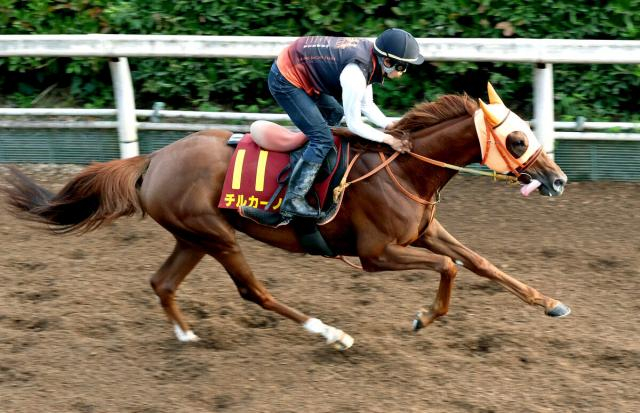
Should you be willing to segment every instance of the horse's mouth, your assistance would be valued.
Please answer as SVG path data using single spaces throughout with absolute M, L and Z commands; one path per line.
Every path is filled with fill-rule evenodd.
M 541 185 L 539 189 L 539 193 L 544 196 L 552 197 L 555 196 L 559 196 L 562 194 L 563 190 L 557 191 L 551 189 L 545 185 Z
M 537 179 L 533 178 L 528 183 L 521 185 L 521 194 L 524 196 L 528 196 L 537 189 L 541 195 L 550 197 L 563 195 L 566 179 L 567 178 Z M 549 184 L 549 182 L 553 182 L 553 185 Z
M 522 173 L 517 178 L 517 179 L 521 185 L 520 191 L 523 196 L 527 197 L 537 189 L 541 195 L 551 197 L 562 195 L 567 181 L 566 175 L 562 174 L 541 175 L 534 173 Z
M 522 185 L 520 190 L 522 195 L 526 197 L 530 195 L 535 190 L 540 187 L 539 191 L 542 192 L 542 184 L 539 180 L 535 179 L 531 179 L 528 183 Z

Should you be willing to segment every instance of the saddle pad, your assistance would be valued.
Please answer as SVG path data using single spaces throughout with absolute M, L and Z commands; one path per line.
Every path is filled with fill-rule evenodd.
M 243 138 L 239 141 L 230 161 L 218 206 L 220 208 L 237 209 L 243 206 L 265 209 L 274 194 L 279 188 L 288 175 L 288 171 L 282 173 L 290 161 L 289 153 L 270 151 L 264 150 L 255 143 L 249 134 L 245 134 Z M 322 206 L 328 191 L 329 184 L 336 168 L 331 173 L 324 181 L 313 185 Z M 286 191 L 286 185 L 279 192 L 277 197 L 266 211 L 273 212 L 278 212 Z M 341 140 L 336 138 L 337 144 Z

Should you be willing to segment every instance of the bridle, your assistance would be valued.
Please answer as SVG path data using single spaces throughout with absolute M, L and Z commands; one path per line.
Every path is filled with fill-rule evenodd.
M 499 123 L 492 127 L 485 119 L 486 131 L 486 140 L 484 146 L 484 153 L 481 164 L 485 165 L 492 147 L 495 147 L 502 159 L 509 169 L 511 173 L 515 176 L 515 180 L 523 181 L 527 179 L 530 181 L 531 179 L 530 175 L 525 172 L 528 167 L 535 162 L 542 152 L 542 147 L 539 147 L 525 162 L 521 162 L 510 154 L 503 142 L 497 137 L 495 130 L 507 121 L 507 119 L 512 112 L 509 110 L 503 119 Z
M 526 169 L 542 154 L 542 147 L 538 148 L 525 162 L 521 162 L 512 156 L 497 135 L 495 129 L 505 123 L 511 111 L 508 111 L 503 120 L 493 127 L 484 119 L 486 127 L 486 140 L 484 144 L 484 153 L 482 161 L 483 166 L 486 161 L 492 144 L 496 147 L 500 155 L 514 176 L 499 174 L 494 169 L 490 172 L 463 167 L 436 160 L 410 151 L 407 154 L 423 162 L 439 167 L 476 175 L 491 177 L 495 181 L 501 180 L 510 183 L 515 183 L 519 181 L 526 184 L 525 180 L 531 180 L 531 176 L 525 173 Z M 353 167 L 360 157 L 361 152 L 356 153 L 349 163 L 340 183 L 333 191 L 333 199 L 337 204 L 346 190 L 352 184 L 361 181 L 385 169 L 394 184 L 406 197 L 419 204 L 432 207 L 429 215 L 428 224 L 432 221 L 435 215 L 436 206 L 440 201 L 440 188 L 436 189 L 436 194 L 429 199 L 425 199 L 409 191 L 402 185 L 393 172 L 389 165 L 401 154 L 395 151 L 388 159 L 382 151 L 378 151 L 381 163 L 365 174 L 347 183 L 347 178 Z M 480 136 L 477 124 L 476 133 Z
M 492 136 L 492 140 L 488 138 L 485 144 L 488 149 L 491 143 L 496 143 L 499 152 L 505 161 L 511 160 L 517 164 L 511 168 L 511 162 L 507 162 L 514 176 L 500 174 L 495 171 L 484 171 L 455 165 L 440 161 L 409 151 L 407 154 L 423 162 L 440 167 L 470 174 L 490 177 L 495 181 L 505 181 L 509 183 L 517 183 L 522 175 L 528 175 L 524 171 L 537 159 L 541 152 L 541 148 L 524 163 L 521 163 L 510 155 L 507 149 L 495 135 L 494 129 L 504 122 L 505 120 L 492 129 L 486 121 L 487 129 L 487 136 Z M 401 184 L 389 166 L 401 153 L 395 152 L 388 158 L 380 150 L 378 154 L 381 160 L 381 163 L 365 174 L 351 181 L 346 182 L 348 175 L 359 158 L 361 153 L 356 153 L 350 162 L 339 185 L 334 190 L 334 201 L 337 202 L 342 194 L 350 185 L 363 180 L 379 172 L 380 170 L 385 169 L 398 189 L 408 198 L 422 205 L 435 205 L 440 202 L 439 190 L 436 193 L 436 201 L 428 200 L 412 193 Z M 481 164 L 485 164 L 484 163 L 488 154 L 487 148 Z

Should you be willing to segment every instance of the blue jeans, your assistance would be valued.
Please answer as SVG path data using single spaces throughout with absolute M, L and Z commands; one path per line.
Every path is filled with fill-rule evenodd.
M 344 114 L 342 107 L 332 95 L 324 94 L 311 97 L 303 90 L 290 83 L 281 73 L 274 62 L 268 77 L 268 87 L 275 100 L 285 111 L 296 126 L 307 136 L 309 143 L 302 156 L 304 160 L 310 162 L 321 163 L 333 145 L 333 138 L 330 127 L 338 125 Z

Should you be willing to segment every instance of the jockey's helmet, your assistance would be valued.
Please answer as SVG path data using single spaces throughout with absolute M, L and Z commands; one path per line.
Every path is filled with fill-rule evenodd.
M 409 33 L 403 30 L 395 28 L 391 28 L 386 30 L 376 38 L 374 45 L 374 53 L 381 57 L 387 57 L 397 61 L 404 62 L 416 65 L 421 65 L 424 61 L 424 57 L 420 54 L 419 45 L 413 36 Z

